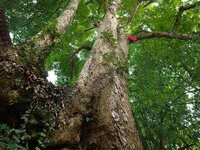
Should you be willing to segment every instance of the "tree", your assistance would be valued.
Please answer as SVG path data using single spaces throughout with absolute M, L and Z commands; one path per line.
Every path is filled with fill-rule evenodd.
M 145 81 L 150 88 L 159 83 L 158 87 L 167 93 L 163 99 L 163 94 L 157 95 L 158 100 L 157 104 L 163 108 L 165 113 L 170 112 L 174 113 L 173 109 L 169 110 L 165 105 L 177 103 L 180 95 L 183 104 L 187 98 L 186 89 L 195 90 L 194 94 L 198 97 L 199 85 L 198 68 L 199 56 L 194 57 L 196 63 L 192 64 L 188 61 L 181 61 L 175 64 L 183 67 L 178 72 L 186 72 L 192 80 L 190 84 L 176 90 L 176 82 L 169 77 L 176 77 L 172 70 L 169 74 L 169 69 L 174 68 L 169 62 L 163 63 L 164 57 L 174 56 L 173 52 L 165 52 L 164 49 L 169 46 L 170 41 L 163 39 L 157 41 L 153 38 L 163 38 L 174 39 L 175 45 L 177 41 L 183 40 L 182 44 L 187 44 L 194 49 L 198 49 L 199 36 L 196 22 L 186 29 L 183 25 L 188 21 L 188 17 L 199 18 L 195 14 L 184 15 L 183 12 L 198 11 L 199 2 L 187 3 L 177 11 L 175 6 L 180 5 L 181 1 L 168 1 L 165 5 L 164 1 L 126 1 L 116 0 L 110 1 L 106 0 L 102 1 L 95 0 L 85 1 L 78 0 L 50 2 L 20 0 L 19 3 L 9 2 L 16 5 L 14 11 L 8 10 L 7 15 L 14 16 L 13 12 L 23 18 L 29 18 L 32 24 L 24 27 L 24 21 L 14 24 L 9 19 L 10 31 L 14 34 L 13 45 L 11 44 L 6 24 L 5 17 L 1 17 L 1 50 L 0 54 L 1 62 L 0 94 L 1 112 L 1 135 L 0 146 L 4 149 L 38 149 L 42 148 L 51 149 L 131 149 L 146 149 L 185 148 L 197 146 L 198 142 L 186 143 L 187 137 L 180 136 L 180 142 L 171 142 L 163 137 L 167 136 L 161 130 L 166 130 L 171 124 L 167 119 L 168 115 L 164 116 L 162 111 L 155 108 L 155 103 L 148 97 L 157 93 L 156 89 L 148 90 L 143 93 L 139 90 L 147 88 Z M 59 87 L 47 81 L 45 68 L 57 70 Z M 156 46 L 161 49 L 157 62 L 146 54 L 157 57 L 154 51 L 148 51 L 149 47 L 156 43 L 166 45 L 162 47 Z M 169 17 L 168 24 L 163 24 L 162 20 L 158 19 L 166 5 L 170 5 L 169 13 L 164 17 Z M 141 53 L 136 51 L 128 58 L 128 44 L 132 46 L 131 50 L 142 47 Z M 131 98 L 134 105 L 130 108 L 126 79 L 128 75 L 129 87 Z M 150 20 L 148 15 L 142 18 L 145 11 L 153 14 L 158 21 L 156 22 Z M 152 121 L 151 116 L 144 114 L 145 108 L 147 114 L 153 108 L 157 121 Z M 153 67 L 137 63 L 140 61 L 148 63 L 148 59 Z M 34 9 L 30 7 L 19 11 L 19 7 L 27 7 L 28 4 L 36 7 Z M 157 130 L 153 130 L 152 125 L 157 123 L 161 124 Z M 186 104 L 179 110 L 185 114 L 186 110 Z M 132 113 L 132 108 L 134 108 L 137 128 Z M 9 1 L 0 4 L 7 8 Z M 178 122 L 185 122 L 184 118 L 180 116 Z M 37 18 L 38 13 L 40 17 L 35 24 L 33 19 Z M 164 64 L 168 67 L 158 66 L 159 62 Z M 176 17 L 172 17 L 173 12 L 177 13 Z M 2 10 L 0 16 L 5 16 Z M 141 73 L 145 78 L 140 79 Z M 145 75 L 150 72 L 150 77 Z M 133 34 L 128 36 L 126 32 Z M 137 56 L 141 59 L 137 62 Z M 174 90 L 174 94 L 168 94 Z M 181 92 L 185 93 L 182 98 Z M 197 100 L 194 98 L 195 106 Z M 166 98 L 171 100 L 165 102 Z M 152 27 L 152 23 L 157 24 Z M 147 97 L 145 92 L 149 93 Z M 24 40 L 29 37 L 28 41 Z M 140 21 L 144 21 L 143 25 Z M 22 15 L 24 13 L 29 15 Z

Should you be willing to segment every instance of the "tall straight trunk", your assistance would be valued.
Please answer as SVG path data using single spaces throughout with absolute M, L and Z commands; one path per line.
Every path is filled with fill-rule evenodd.
M 116 12 L 120 5 L 121 0 L 115 0 L 110 7 L 105 16 L 102 22 L 99 27 L 99 34 L 94 44 L 89 58 L 82 70 L 78 79 L 78 87 L 80 88 L 80 92 L 85 94 L 82 98 L 86 97 L 91 99 L 92 107 L 91 113 L 88 117 L 83 125 L 82 132 L 81 141 L 84 149 L 92 149 L 107 150 L 111 149 L 130 150 L 136 149 L 138 150 L 142 149 L 142 147 L 135 124 L 130 106 L 127 87 L 123 69 L 127 61 L 128 46 L 128 42 L 126 37 L 122 29 L 120 30 L 117 29 L 118 25 L 118 21 L 116 17 Z

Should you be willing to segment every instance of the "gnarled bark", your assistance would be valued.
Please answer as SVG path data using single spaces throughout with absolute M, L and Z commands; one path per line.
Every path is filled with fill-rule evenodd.
M 92 108 L 87 120 L 83 124 L 81 136 L 81 142 L 84 149 L 122 149 L 120 150 L 143 149 L 139 138 L 130 107 L 128 97 L 128 93 L 125 80 L 123 71 L 121 67 L 127 62 L 128 44 L 127 39 L 124 34 L 122 30 L 117 30 L 118 21 L 116 17 L 116 12 L 120 5 L 120 0 L 115 0 L 106 14 L 104 19 L 101 24 L 99 28 L 99 34 L 96 41 L 93 46 L 90 56 L 88 60 L 83 68 L 78 80 L 77 85 L 80 89 L 83 94 L 82 98 L 85 97 L 90 99 L 91 104 Z
M 124 67 L 127 62 L 128 42 L 123 30 L 124 29 L 117 29 L 118 25 L 118 21 L 116 17 L 116 12 L 120 5 L 121 0 L 114 0 L 113 2 L 107 11 L 103 20 L 99 27 L 99 34 L 96 41 L 93 46 L 88 60 L 84 66 L 81 72 L 76 85 L 72 88 L 68 89 L 63 89 L 49 84 L 39 70 L 33 68 L 38 68 L 37 63 L 32 62 L 28 64 L 21 54 L 23 47 L 17 47 L 4 49 L 6 52 L 1 51 L 1 65 L 3 74 L 0 81 L 0 89 L 3 93 L 0 97 L 0 101 L 2 102 L 6 101 L 5 107 L 16 104 L 21 104 L 23 108 L 18 117 L 22 114 L 30 103 L 38 104 L 39 103 L 46 103 L 50 105 L 50 110 L 54 111 L 53 106 L 58 104 L 60 108 L 59 112 L 54 112 L 58 125 L 57 126 L 56 131 L 49 133 L 49 138 L 50 142 L 47 149 L 57 149 L 62 148 L 75 149 L 79 146 L 84 149 L 94 149 L 105 150 L 109 149 L 124 150 L 141 150 L 142 146 L 138 134 L 132 114 L 129 102 L 127 89 L 124 71 Z M 39 44 L 41 49 L 52 43 L 45 39 L 43 44 Z M 47 110 L 38 110 L 37 116 L 43 114 Z M 42 39 L 39 37 L 35 39 L 41 42 Z M 67 27 L 66 25 L 61 25 L 63 29 Z M 31 45 L 26 45 L 26 47 L 31 49 Z M 77 7 L 73 7 L 73 13 Z M 61 31 L 58 24 L 58 31 Z M 77 0 L 77 6 L 78 6 L 79 0 Z M 72 19 L 68 17 L 67 21 Z M 27 51 L 28 53 L 32 51 Z

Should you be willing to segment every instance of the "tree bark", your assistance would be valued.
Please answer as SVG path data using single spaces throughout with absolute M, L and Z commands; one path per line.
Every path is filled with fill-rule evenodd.
M 135 124 L 129 102 L 128 96 L 128 92 L 124 75 L 123 66 L 127 63 L 128 43 L 127 39 L 123 31 L 117 29 L 118 23 L 116 16 L 116 12 L 120 5 L 120 0 L 115 0 L 107 12 L 99 28 L 99 34 L 96 41 L 93 46 L 90 56 L 88 60 L 84 66 L 78 80 L 77 84 L 80 90 L 84 97 L 90 98 L 92 109 L 90 115 L 90 121 L 86 121 L 84 122 L 81 136 L 82 140 L 83 149 L 99 149 L 103 150 L 108 149 L 119 149 L 123 150 L 142 149 L 142 147 Z
M 58 34 L 64 34 L 71 22 L 73 18 L 76 13 L 77 10 L 80 3 L 80 0 L 71 0 L 68 6 L 57 19 L 57 21 L 55 25 L 46 31 L 44 32 L 46 33 L 40 32 L 33 37 L 32 41 L 41 48 L 45 49 L 44 48 L 52 45 L 53 44 L 57 43 L 59 40 L 57 33 Z
M 26 53 L 31 53 L 31 45 L 5 48 L 0 51 L 1 66 L 0 91 L 1 110 L 11 108 L 15 105 L 20 104 L 20 111 L 17 109 L 13 110 L 21 112 L 10 116 L 12 118 L 17 118 L 17 121 L 13 121 L 18 125 L 12 125 L 15 127 L 19 125 L 20 115 L 24 113 L 27 108 L 31 103 L 36 105 L 40 103 L 45 103 L 50 106 L 50 110 L 54 112 L 58 125 L 55 131 L 49 133 L 49 143 L 47 149 L 59 149 L 61 148 L 76 149 L 77 145 L 86 150 L 108 150 L 112 149 L 119 150 L 141 150 L 142 147 L 129 102 L 128 93 L 125 77 L 124 69 L 127 63 L 128 45 L 128 40 L 123 30 L 124 29 L 118 29 L 118 21 L 116 17 L 116 12 L 120 6 L 120 0 L 114 0 L 113 2 L 107 11 L 105 16 L 99 27 L 99 34 L 91 50 L 90 55 L 80 74 L 76 85 L 68 89 L 59 88 L 49 83 L 44 77 L 41 72 L 33 68 L 38 68 L 37 64 L 34 59 L 29 58 L 28 63 L 24 58 L 23 49 L 26 48 Z M 36 36 L 40 44 L 40 49 L 52 44 L 52 42 L 44 42 L 40 36 Z M 37 115 L 40 115 L 47 110 L 39 109 Z M 60 105 L 60 110 L 56 111 L 53 107 L 56 105 Z M 75 12 L 78 6 L 77 4 L 76 7 L 73 7 L 73 12 Z M 64 27 L 66 30 L 67 26 L 60 25 Z M 58 25 L 58 31 L 61 31 Z M 5 114 L 9 114 L 8 110 Z M 81 1 L 77 0 L 78 4 Z

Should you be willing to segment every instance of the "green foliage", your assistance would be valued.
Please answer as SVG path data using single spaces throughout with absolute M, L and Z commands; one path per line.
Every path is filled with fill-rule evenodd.
M 60 13 L 67 5 L 69 1 L 69 0 L 65 1 L 59 0 L 60 1 L 50 0 L 23 0 L 13 1 L 8 0 L 4 1 L 0 1 L 0 5 L 4 7 L 7 16 L 13 16 L 11 17 L 6 17 L 8 18 L 9 28 L 14 37 L 13 41 L 17 44 L 18 43 L 24 42 L 29 38 L 30 38 L 38 32 L 45 28 L 49 23 L 50 22 L 54 22 L 56 17 L 60 14 Z
M 86 8 L 85 6 L 85 2 L 81 0 L 81 3 L 76 15 L 73 21 L 69 27 L 67 31 L 61 38 L 61 39 L 60 43 L 56 44 L 52 52 L 48 58 L 46 62 L 46 68 L 49 70 L 55 70 L 55 71 L 58 76 L 57 80 L 57 84 L 65 86 L 70 86 L 68 85 L 74 84 L 88 56 L 89 52 L 88 50 L 83 50 L 78 53 L 79 54 L 74 54 L 74 53 L 80 46 L 84 44 L 85 45 L 92 46 L 93 43 L 96 36 L 96 29 L 86 31 L 84 31 L 93 27 L 94 20 L 99 20 L 100 16 L 97 15 L 97 11 L 96 7 L 98 7 L 98 3 L 94 3 L 88 4 Z M 71 72 L 71 68 L 73 62 L 74 68 L 73 75 Z M 73 60 L 71 59 L 73 56 Z
M 28 121 L 29 116 L 30 112 L 30 110 L 29 110 L 20 118 L 25 121 L 23 122 L 25 123 L 21 124 L 20 128 L 10 128 L 7 124 L 1 123 L 0 126 L 0 149 L 16 150 L 20 149 L 23 150 L 27 150 L 29 148 L 28 145 L 28 141 L 31 137 L 32 136 L 28 134 L 26 130 L 26 124 Z
M 197 116 L 200 115 L 200 111 L 194 107 L 199 105 L 196 98 L 200 96 L 199 85 L 199 79 L 194 78 L 188 74 L 187 70 L 184 69 L 183 64 L 187 64 L 191 68 L 195 68 L 195 73 L 199 72 L 200 45 L 190 42 L 182 42 L 174 40 L 168 40 L 165 39 L 161 40 L 147 40 L 139 42 L 130 48 L 130 68 L 129 87 L 132 105 L 137 123 L 139 127 L 145 143 L 146 149 L 160 149 L 160 141 L 163 141 L 163 146 L 167 149 L 177 149 L 177 147 L 182 147 L 188 144 L 194 144 L 192 148 L 196 149 L 200 143 L 198 141 L 199 135 L 198 137 L 199 131 L 198 127 L 199 122 Z M 192 97 L 188 97 L 189 93 L 193 95 Z
M 128 81 L 130 96 L 135 118 L 142 137 L 143 144 L 145 149 L 163 149 L 159 146 L 163 145 L 165 149 L 178 149 L 190 145 L 187 149 L 198 149 L 199 145 L 199 127 L 198 129 L 200 111 L 199 110 L 199 104 L 198 100 L 200 93 L 199 87 L 200 83 L 200 79 L 198 75 L 200 70 L 200 44 L 188 41 L 182 41 L 167 39 L 151 39 L 140 41 L 131 45 L 129 51 L 129 76 Z M 152 4 L 145 8 L 141 7 L 139 9 L 134 20 L 127 31 L 131 33 L 140 34 L 151 32 L 166 31 L 171 32 L 176 15 L 178 6 L 190 4 L 188 2 L 184 3 L 178 0 L 173 0 L 163 1 L 161 0 L 156 2 L 157 6 Z M 199 29 L 198 25 L 199 19 L 199 7 L 185 12 L 182 17 L 180 25 L 177 32 L 198 35 Z M 192 68 L 192 75 L 187 68 Z
M 116 71 L 120 73 L 125 71 L 129 73 L 128 80 L 129 92 L 134 114 L 143 142 L 145 149 L 154 150 L 161 149 L 162 144 L 165 149 L 174 150 L 192 144 L 191 149 L 197 149 L 200 147 L 199 138 L 199 125 L 200 107 L 199 103 L 200 95 L 200 91 L 199 87 L 200 83 L 200 46 L 198 43 L 168 39 L 151 39 L 134 42 L 130 47 L 129 54 L 128 72 L 126 69 L 128 64 L 116 57 L 115 53 L 103 54 L 103 62 L 105 65 L 112 64 L 116 65 Z M 97 35 L 96 28 L 92 29 L 96 23 L 100 22 L 104 16 L 103 1 L 98 1 L 94 0 L 86 5 L 86 1 L 82 0 L 77 13 L 67 31 L 64 35 L 60 36 L 60 42 L 54 46 L 52 52 L 47 59 L 45 65 L 48 70 L 55 70 L 58 77 L 57 82 L 58 85 L 68 86 L 75 83 L 80 72 L 89 55 L 89 50 L 83 50 L 76 54 L 73 53 L 83 44 L 92 46 Z M 2 0 L 0 3 L 6 10 L 10 30 L 14 35 L 13 41 L 16 43 L 24 42 L 39 31 L 46 32 L 50 30 L 55 37 L 59 36 L 55 32 L 55 19 L 63 10 L 67 5 L 69 1 L 59 0 L 58 1 L 52 0 L 26 0 L 10 1 Z M 157 0 L 146 8 L 142 6 L 148 2 L 143 2 L 130 25 L 127 29 L 127 33 L 135 35 L 163 31 L 172 32 L 173 25 L 179 7 L 194 2 L 198 0 L 192 0 L 184 2 L 180 0 Z M 21 149 L 27 149 L 27 140 L 30 136 L 25 130 L 26 122 L 30 121 L 34 121 L 27 112 L 22 118 L 25 122 L 19 130 L 0 123 L 0 142 L 6 143 L 10 149 L 15 149 L 20 146 Z M 200 11 L 199 7 L 184 12 L 179 26 L 176 33 L 188 33 L 199 37 Z M 137 0 L 122 0 L 122 5 L 118 13 L 120 26 L 124 26 Z M 39 150 L 45 147 L 47 132 L 49 130 L 54 130 L 55 124 L 53 117 L 48 117 L 53 119 L 45 122 L 45 129 L 37 134 L 38 145 L 35 149 Z M 108 30 L 101 33 L 103 39 L 109 43 L 114 49 L 116 46 L 116 40 Z M 25 62 L 29 59 L 35 59 L 34 54 L 25 58 Z M 86 118 L 87 123 L 93 120 L 91 118 Z M 73 74 L 71 71 L 72 62 L 74 66 Z
M 31 147 L 31 149 L 39 150 L 45 148 L 47 143 L 49 142 L 46 134 L 55 130 L 55 118 L 53 114 L 49 112 L 49 107 L 52 107 L 47 104 L 44 106 L 38 104 L 34 109 L 32 105 L 21 117 L 22 123 L 21 123 L 19 128 L 14 128 L 4 123 L 0 123 L 0 149 L 17 150 L 26 150 L 30 148 L 30 141 L 31 141 L 35 140 L 36 144 L 36 147 Z M 40 112 L 38 111 L 42 109 L 42 113 L 44 113 L 39 116 L 43 118 L 42 120 L 37 120 L 34 115 L 34 112 Z M 38 125 L 39 124 L 43 126 L 43 128 L 39 129 L 41 131 L 34 131 L 34 125 Z M 50 110 L 54 109 L 58 109 L 52 111 L 58 111 L 60 110 L 58 105 L 54 107 Z M 46 109 L 46 113 L 43 112 L 45 112 Z

